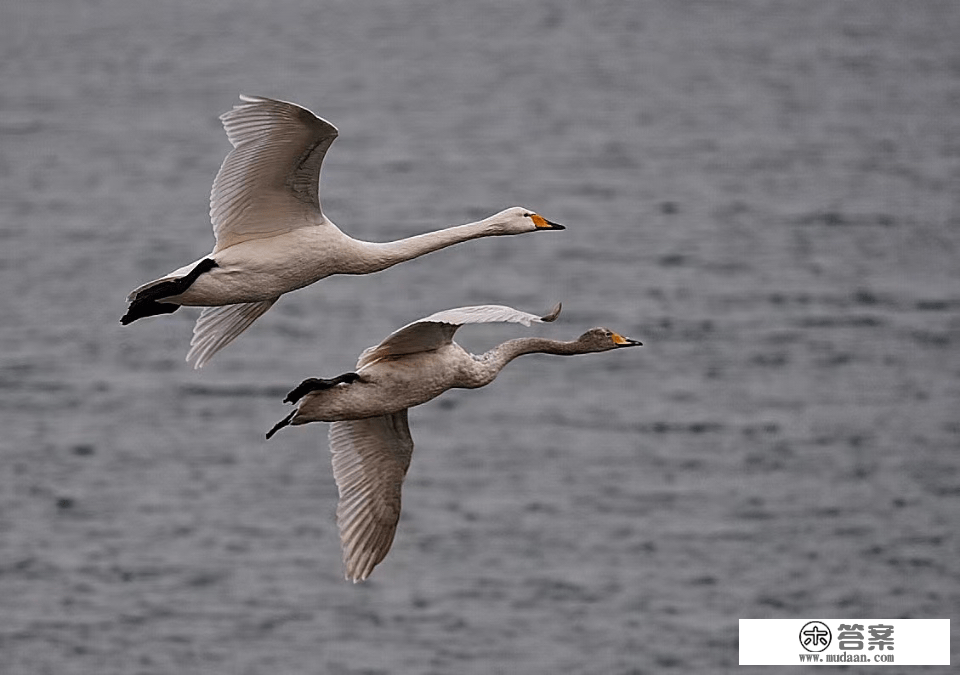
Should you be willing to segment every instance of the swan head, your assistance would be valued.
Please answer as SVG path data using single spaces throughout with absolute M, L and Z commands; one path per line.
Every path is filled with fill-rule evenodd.
M 635 346 L 642 346 L 642 342 L 628 338 L 606 328 L 598 327 L 590 330 L 579 337 L 575 342 L 586 352 L 601 352 L 616 349 Z
M 521 207 L 511 207 L 486 219 L 490 224 L 497 228 L 500 234 L 517 234 L 529 232 L 553 230 L 564 230 L 564 226 L 550 221 L 532 210 Z

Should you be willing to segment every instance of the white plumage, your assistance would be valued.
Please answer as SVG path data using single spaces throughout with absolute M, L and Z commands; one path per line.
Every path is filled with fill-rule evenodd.
M 335 274 L 368 274 L 470 239 L 564 228 L 527 209 L 515 206 L 477 222 L 385 243 L 365 242 L 346 236 L 322 212 L 318 190 L 322 160 L 338 133 L 336 127 L 296 104 L 266 98 L 241 96 L 242 103 L 220 117 L 233 148 L 223 163 L 211 189 L 210 212 L 216 243 L 211 254 L 133 290 L 127 298 L 131 304 L 120 323 L 127 324 L 143 317 L 174 312 L 181 304 L 206 307 L 196 324 L 187 360 L 201 368 L 214 354 L 236 338 L 284 294 Z

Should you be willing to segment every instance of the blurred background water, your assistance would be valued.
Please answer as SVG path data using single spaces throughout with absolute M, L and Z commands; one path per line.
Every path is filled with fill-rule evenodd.
M 254 673 L 728 672 L 737 668 L 737 618 L 953 618 L 955 663 L 960 599 L 960 270 L 960 11 L 956 3 L 844 2 L 409 2 L 40 0 L 0 8 L 0 573 L 0 671 L 7 674 Z M 288 296 L 200 373 L 183 363 L 196 310 L 119 327 L 128 290 L 206 253 L 213 242 L 207 215 L 209 186 L 229 146 L 217 118 L 243 92 L 299 102 L 339 126 L 341 134 L 325 161 L 322 196 L 326 213 L 353 237 L 384 241 L 479 218 L 521 204 L 569 226 L 565 232 L 471 242 L 366 278 L 332 278 Z M 343 582 L 325 424 L 286 430 L 268 444 L 262 434 L 286 412 L 281 396 L 302 378 L 350 371 L 360 350 L 407 322 L 449 306 L 494 302 L 541 313 L 562 299 L 564 315 L 535 333 L 567 340 L 598 324 L 645 341 L 643 349 L 571 359 L 525 356 L 483 391 L 453 391 L 411 413 L 416 450 L 395 547 L 364 585 Z M 476 326 L 457 339 L 478 351 L 526 329 Z

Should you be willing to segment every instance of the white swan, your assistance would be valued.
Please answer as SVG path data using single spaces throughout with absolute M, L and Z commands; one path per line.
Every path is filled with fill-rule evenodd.
M 390 550 L 400 513 L 401 485 L 410 462 L 413 444 L 408 425 L 407 409 L 431 400 L 451 388 L 479 388 L 492 382 L 503 367 L 518 356 L 531 353 L 570 355 L 599 352 L 642 344 L 604 328 L 594 328 L 570 343 L 534 337 L 509 340 L 481 355 L 471 355 L 451 339 L 461 324 L 491 322 L 513 322 L 528 325 L 532 322 L 553 321 L 560 313 L 560 304 L 548 315 L 540 317 L 503 306 L 489 305 L 453 309 L 437 313 L 398 329 L 377 346 L 366 349 L 358 359 L 357 371 L 329 379 L 308 378 L 289 393 L 285 401 L 298 404 L 293 412 L 274 426 L 266 435 L 268 439 L 282 427 L 318 421 L 332 422 L 329 433 L 333 470 L 339 493 L 337 513 L 346 577 L 354 582 L 364 580 Z
M 396 264 L 467 240 L 484 237 L 564 228 L 527 209 L 515 206 L 480 221 L 385 243 L 366 242 L 354 239 L 340 231 L 322 212 L 318 195 L 320 168 L 326 152 L 339 133 L 334 126 L 298 105 L 266 98 L 241 96 L 242 103 L 220 116 L 233 150 L 227 155 L 214 182 L 210 198 L 210 212 L 216 243 L 211 254 L 135 289 L 127 296 L 130 306 L 120 322 L 125 325 L 144 317 L 175 312 L 182 304 L 205 307 L 196 323 L 187 359 L 198 369 L 271 307 L 281 295 L 335 274 L 366 274 L 381 271 Z

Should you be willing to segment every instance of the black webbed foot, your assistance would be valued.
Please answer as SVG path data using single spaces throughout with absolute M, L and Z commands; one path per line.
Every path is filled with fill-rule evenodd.
M 202 274 L 217 266 L 214 260 L 205 257 L 189 273 L 182 277 L 162 282 L 140 292 L 131 303 L 126 313 L 120 320 L 122 325 L 126 325 L 141 318 L 162 314 L 174 313 L 180 305 L 157 302 L 161 299 L 181 294 L 187 290 L 196 280 Z
M 286 403 L 295 403 L 308 393 L 315 391 L 328 389 L 342 383 L 349 384 L 355 382 L 361 378 L 358 373 L 351 372 L 332 378 L 308 378 L 288 393 L 284 401 Z
M 298 411 L 294 410 L 288 415 L 283 419 L 278 422 L 271 430 L 266 433 L 266 439 L 270 439 L 278 430 L 284 427 L 289 425 L 294 417 Z
M 180 305 L 169 303 L 161 303 L 154 300 L 144 300 L 136 299 L 131 304 L 126 313 L 120 320 L 121 325 L 127 325 L 141 318 L 158 315 L 173 313 L 179 309 Z

